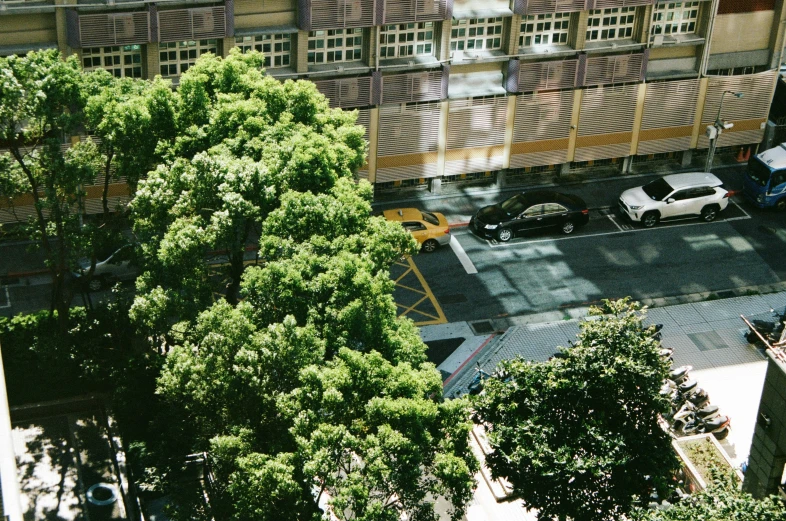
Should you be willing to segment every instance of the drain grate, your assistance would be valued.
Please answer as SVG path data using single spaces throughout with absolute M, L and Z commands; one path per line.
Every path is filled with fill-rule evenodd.
M 477 335 L 481 335 L 490 333 L 494 331 L 494 328 L 491 321 L 486 320 L 482 321 L 473 322 L 469 324 L 473 330 Z

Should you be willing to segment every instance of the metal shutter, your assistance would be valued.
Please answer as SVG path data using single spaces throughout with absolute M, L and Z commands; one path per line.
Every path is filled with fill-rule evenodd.
M 158 28 L 161 43 L 205 39 L 222 38 L 226 36 L 225 6 L 216 6 L 214 7 L 158 11 Z
M 567 159 L 567 154 L 574 95 L 573 91 L 561 91 L 544 93 L 522 95 L 517 97 L 510 161 L 510 167 L 515 168 L 564 163 Z
M 642 53 L 634 54 L 611 56 L 591 57 L 586 59 L 586 71 L 583 83 L 584 86 L 602 85 L 608 85 L 618 83 L 624 83 L 637 82 L 641 80 L 645 61 Z
M 743 93 L 743 98 L 735 98 L 729 95 L 725 96 L 722 107 L 721 119 L 734 122 L 734 127 L 722 133 L 717 143 L 719 147 L 760 142 L 763 137 L 764 129 L 760 126 L 766 122 L 775 86 L 777 71 L 773 70 L 751 75 L 710 77 L 701 120 L 704 127 L 714 122 L 718 114 L 718 108 L 724 91 L 729 90 Z M 698 148 L 708 148 L 709 142 L 703 131 L 699 136 Z
M 79 34 L 78 39 L 80 47 L 94 47 L 139 44 L 150 42 L 150 34 L 149 13 L 143 10 L 143 12 L 98 14 L 79 16 Z
M 439 101 L 411 106 L 401 105 L 380 107 L 379 112 L 379 131 L 378 156 L 385 156 L 426 152 L 436 152 L 438 148 L 441 109 Z
M 632 130 L 635 113 L 638 85 L 629 85 L 614 87 L 601 87 L 584 91 L 580 116 L 574 161 L 585 161 L 589 160 L 628 156 L 630 151 L 630 145 L 632 138 Z
M 695 79 L 671 81 L 647 84 L 637 154 L 641 155 L 686 150 L 690 148 L 693 125 L 699 89 L 699 80 Z
M 514 0 L 513 10 L 515 14 L 527 15 L 538 14 L 543 14 L 559 12 L 574 12 L 586 10 L 586 0 Z
M 350 28 L 369 27 L 375 25 L 375 0 L 298 0 L 298 27 L 303 30 Z
M 364 127 L 365 132 L 364 137 L 368 142 L 370 139 L 370 109 L 356 109 L 358 113 L 356 124 Z M 366 157 L 365 163 L 359 170 L 359 172 L 363 172 L 364 177 L 362 178 L 368 179 L 368 157 Z
M 517 92 L 528 92 L 548 90 L 573 88 L 576 84 L 578 62 L 577 58 L 568 60 L 541 62 L 521 62 L 518 68 L 518 83 Z
M 447 97 L 447 92 L 443 92 L 445 84 L 443 77 L 447 73 L 442 70 L 438 71 L 382 76 L 382 92 L 381 103 L 384 104 L 439 100 Z
M 407 106 L 403 105 L 380 107 L 379 112 L 378 155 L 376 181 L 381 182 L 417 178 L 437 177 L 437 156 L 441 111 L 441 103 L 433 102 Z
M 330 103 L 331 108 L 341 108 L 364 107 L 371 105 L 372 87 L 373 78 L 370 75 L 365 77 L 347 78 L 318 81 L 314 82 L 318 90 L 328 98 Z
M 385 24 L 409 23 L 414 22 L 448 20 L 447 0 L 381 0 L 382 8 L 382 19 L 380 25 Z
M 448 125 L 447 150 L 454 149 L 504 144 L 507 97 L 498 97 L 496 98 L 461 100 L 451 100 Z

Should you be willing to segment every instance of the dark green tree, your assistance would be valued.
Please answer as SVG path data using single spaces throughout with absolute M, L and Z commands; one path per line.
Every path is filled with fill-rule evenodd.
M 781 499 L 774 496 L 760 500 L 753 498 L 750 494 L 740 491 L 737 484 L 732 485 L 728 483 L 716 482 L 706 489 L 695 493 L 666 509 L 653 509 L 637 508 L 631 515 L 632 521 L 694 521 L 698 520 L 715 521 L 781 521 L 786 519 L 786 506 Z
M 565 356 L 545 363 L 533 363 L 519 359 L 502 363 L 495 378 L 490 378 L 476 404 L 478 416 L 487 426 L 494 451 L 487 459 L 492 475 L 508 479 L 514 488 L 513 497 L 522 499 L 527 507 L 538 509 L 540 519 L 572 519 L 578 521 L 601 521 L 621 518 L 631 510 L 638 498 L 648 497 L 654 488 L 663 494 L 678 463 L 670 444 L 671 438 L 658 424 L 658 414 L 666 411 L 670 404 L 658 393 L 668 368 L 658 355 L 658 343 L 643 324 L 644 312 L 624 298 L 590 309 L 590 317 L 581 323 L 581 331 L 575 346 L 565 350 Z
M 28 198 L 35 212 L 30 222 L 32 235 L 40 241 L 52 282 L 51 312 L 57 311 L 61 330 L 66 331 L 73 290 L 69 282 L 69 275 L 79 257 L 90 251 L 92 230 L 82 226 L 80 221 L 85 185 L 94 182 L 99 159 L 98 153 L 92 142 L 78 142 L 66 150 L 63 141 L 83 125 L 83 110 L 87 100 L 84 77 L 76 56 L 63 60 L 56 50 L 30 52 L 27 56 L 0 57 L 0 141 L 8 153 L 0 154 L 0 194 L 10 202 L 15 198 Z

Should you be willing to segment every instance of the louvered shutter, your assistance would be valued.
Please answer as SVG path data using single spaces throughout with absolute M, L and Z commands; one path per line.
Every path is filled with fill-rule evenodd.
M 298 0 L 298 27 L 302 30 L 353 28 L 369 27 L 375 25 L 375 0 Z
M 686 150 L 690 148 L 694 120 L 700 80 L 694 79 L 689 80 L 669 81 L 647 84 L 646 89 L 644 106 L 637 150 L 637 155 L 644 155 Z
M 586 0 L 526 0 L 523 2 L 514 2 L 514 13 L 524 15 L 545 14 L 561 12 L 574 12 L 586 10 Z
M 542 62 L 521 62 L 514 69 L 518 69 L 517 74 L 518 80 L 515 92 L 528 92 L 572 88 L 576 86 L 578 63 L 577 59 Z
M 645 57 L 643 53 L 610 56 L 588 57 L 586 60 L 586 70 L 583 82 L 583 86 L 606 85 L 635 82 L 641 81 L 645 61 Z
M 344 78 L 318 81 L 314 82 L 318 90 L 328 98 L 330 103 L 331 108 L 343 108 L 366 107 L 372 105 L 372 87 L 373 79 L 371 75 L 366 77 Z
M 718 140 L 717 146 L 721 147 L 745 144 L 758 143 L 762 140 L 764 132 L 762 126 L 767 119 L 778 73 L 774 70 L 751 75 L 710 77 L 701 119 L 704 128 L 715 121 L 723 92 L 727 90 L 744 93 L 741 99 L 728 94 L 724 97 L 720 119 L 734 123 L 734 127 L 723 132 Z M 698 148 L 708 148 L 709 142 L 703 131 L 699 137 Z
M 630 7 L 635 6 L 650 5 L 655 3 L 655 0 L 592 0 L 592 6 L 588 5 L 587 9 L 604 9 L 609 8 Z
M 444 84 L 443 79 L 444 71 L 437 71 L 391 75 L 382 77 L 382 92 L 381 103 L 384 104 L 439 100 L 447 97 L 447 93 L 442 91 Z
M 435 177 L 437 173 L 437 156 L 441 111 L 439 102 L 404 105 L 404 104 L 380 107 L 379 112 L 378 150 L 376 182 L 387 182 L 406 179 Z
M 356 124 L 362 126 L 365 130 L 364 137 L 367 141 L 370 140 L 370 109 L 356 109 L 358 113 Z M 360 179 L 368 179 L 368 157 L 366 157 L 364 165 L 359 170 L 357 174 Z
M 447 151 L 445 166 L 445 175 L 452 175 L 501 169 L 503 165 L 504 143 L 507 103 L 507 97 L 497 97 L 482 99 L 458 100 L 451 101 L 448 122 Z
M 626 86 L 604 87 L 585 90 L 583 96 L 579 122 L 574 161 L 582 161 L 629 156 L 638 87 L 638 85 L 628 85 Z
M 150 42 L 150 32 L 149 13 L 145 11 L 128 13 L 109 13 L 78 16 L 76 29 L 77 33 L 73 39 L 69 35 L 69 45 L 79 48 L 139 44 Z M 71 31 L 71 23 L 67 23 L 69 31 Z
M 574 95 L 573 91 L 567 91 L 526 94 L 517 97 L 510 161 L 510 168 L 519 168 L 544 165 L 560 164 L 567 161 L 567 155 Z
M 219 38 L 226 37 L 225 6 L 216 6 L 214 7 L 158 11 L 158 26 L 160 42 L 164 43 L 169 42 Z
M 446 0 L 382 0 L 383 9 L 382 24 L 392 24 L 447 20 L 448 8 Z

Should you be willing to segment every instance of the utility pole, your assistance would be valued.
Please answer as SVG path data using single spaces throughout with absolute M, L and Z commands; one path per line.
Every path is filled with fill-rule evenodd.
M 733 127 L 733 123 L 727 122 L 721 120 L 721 114 L 724 98 L 728 92 L 737 98 L 742 98 L 744 93 L 726 90 L 722 93 L 716 118 L 713 124 L 706 127 L 706 134 L 710 141 L 706 164 L 705 167 L 705 172 L 710 172 L 717 143 L 717 141 L 724 129 L 729 129 Z

